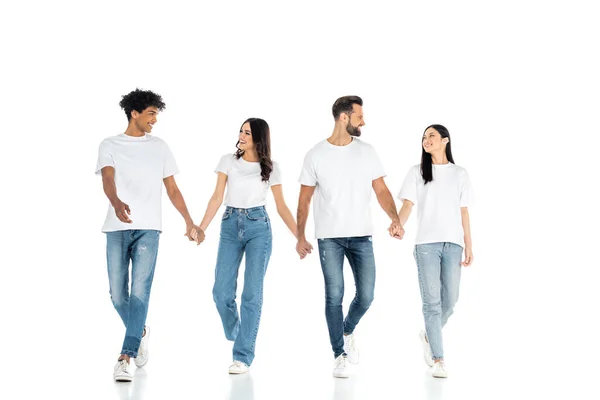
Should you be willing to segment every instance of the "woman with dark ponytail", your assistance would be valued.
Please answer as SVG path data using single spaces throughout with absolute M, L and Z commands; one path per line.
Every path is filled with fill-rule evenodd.
M 473 261 L 472 247 L 468 207 L 472 197 L 470 181 L 465 169 L 454 164 L 454 160 L 451 151 L 451 143 L 449 131 L 443 125 L 432 125 L 427 127 L 422 137 L 422 149 L 421 164 L 410 168 L 397 198 L 404 202 L 399 212 L 400 223 L 404 226 L 415 203 L 418 207 L 416 245 L 414 251 L 422 298 L 425 329 L 419 334 L 423 345 L 425 362 L 432 368 L 432 376 L 439 378 L 447 378 L 447 372 L 443 355 L 442 329 L 450 316 L 458 299 L 461 270 L 461 266 L 469 266 Z
M 218 175 L 216 188 L 209 202 L 203 219 L 197 230 L 192 233 L 192 238 L 199 243 L 203 240 L 204 233 L 224 200 L 226 208 L 222 216 L 220 238 L 213 291 L 213 297 L 222 321 L 226 338 L 233 342 L 233 362 L 229 369 L 229 373 L 238 374 L 247 372 L 254 358 L 256 339 L 261 315 L 263 295 L 263 282 L 272 249 L 271 223 L 265 208 L 268 189 L 271 188 L 279 214 L 292 233 L 296 237 L 296 222 L 285 202 L 283 197 L 281 173 L 278 164 L 272 161 L 270 146 L 270 131 L 267 122 L 258 118 L 249 118 L 241 125 L 235 154 L 227 154 L 222 157 L 215 171 Z M 245 253 L 245 261 L 244 286 L 242 296 L 240 314 L 235 300 L 239 266 Z M 227 191 L 224 197 L 226 185 Z

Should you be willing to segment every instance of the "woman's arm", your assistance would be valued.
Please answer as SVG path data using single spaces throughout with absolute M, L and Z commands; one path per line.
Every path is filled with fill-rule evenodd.
M 198 228 L 203 232 L 199 232 L 203 239 L 204 233 L 213 219 L 218 210 L 222 204 L 227 180 L 227 175 L 219 171 L 217 178 L 217 183 L 214 192 L 209 201 L 203 218 Z
M 271 186 L 271 188 L 275 201 L 278 213 L 286 225 L 293 235 L 297 238 L 297 228 L 296 221 L 293 216 L 291 212 L 285 202 L 282 189 L 282 185 L 274 185 L 276 186 Z
M 474 259 L 472 251 L 472 244 L 470 226 L 469 212 L 467 207 L 461 207 L 462 227 L 463 225 L 465 247 L 464 251 L 465 255 L 465 260 L 460 264 L 465 267 L 471 265 Z
M 403 227 L 406 223 L 410 215 L 412 210 L 413 204 L 411 201 L 404 199 L 403 202 L 401 209 L 399 211 L 398 215 L 400 222 L 400 223 Z

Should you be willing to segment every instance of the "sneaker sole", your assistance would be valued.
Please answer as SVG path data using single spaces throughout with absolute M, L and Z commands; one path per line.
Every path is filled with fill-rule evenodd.
M 249 370 L 243 371 L 231 371 L 230 369 L 229 374 L 239 375 L 237 374 L 244 374 L 248 372 L 249 372 Z
M 435 378 L 447 378 L 447 374 L 442 375 L 440 374 L 433 374 L 431 375 Z
M 115 381 L 120 382 L 130 382 L 132 381 L 132 377 L 128 376 L 115 376 L 114 379 Z
M 340 374 L 341 373 L 335 373 L 335 371 L 332 375 L 334 376 L 332 377 L 344 379 L 351 377 L 350 376 L 348 373 L 344 373 Z

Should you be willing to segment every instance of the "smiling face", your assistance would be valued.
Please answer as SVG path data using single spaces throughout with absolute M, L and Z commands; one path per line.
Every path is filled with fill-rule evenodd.
M 433 128 L 428 128 L 425 132 L 422 139 L 422 146 L 425 152 L 429 153 L 429 154 L 440 151 L 445 151 L 445 147 L 448 142 L 448 138 L 443 138 L 437 130 Z
M 238 139 L 239 141 L 237 147 L 241 150 L 246 151 L 254 149 L 255 144 L 252 137 L 252 133 L 250 123 L 246 121 L 242 126 L 239 133 Z
M 132 111 L 132 120 L 140 131 L 147 133 L 151 133 L 153 126 L 157 121 L 158 110 L 157 107 L 151 106 L 139 113 L 136 111 Z

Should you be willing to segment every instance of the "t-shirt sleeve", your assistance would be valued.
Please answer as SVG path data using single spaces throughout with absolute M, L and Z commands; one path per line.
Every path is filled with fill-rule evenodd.
M 281 170 L 278 163 L 274 162 L 273 163 L 273 169 L 270 175 L 269 180 L 269 186 L 281 185 L 282 183 L 282 175 Z
M 304 162 L 299 180 L 298 180 L 301 185 L 310 186 L 316 186 L 317 182 L 318 182 L 315 168 L 311 151 L 305 157 Z
M 375 180 L 382 177 L 385 177 L 386 175 L 382 162 L 377 153 L 373 148 L 372 151 L 372 156 L 373 160 L 372 161 L 373 173 L 372 180 Z
M 166 151 L 165 154 L 165 158 L 163 170 L 163 179 L 174 175 L 178 173 L 179 173 L 179 171 L 174 157 L 168 145 L 167 146 L 165 142 Z
M 417 173 L 419 172 L 418 168 L 412 167 L 408 172 L 405 178 L 401 188 L 397 196 L 397 199 L 402 200 L 408 200 L 415 204 L 417 203 Z
M 114 168 L 114 160 L 107 141 L 103 141 L 99 147 L 97 164 L 95 173 L 99 175 L 101 172 L 102 168 L 109 166 Z
M 461 178 L 460 185 L 460 207 L 468 207 L 473 205 L 474 201 L 473 191 L 468 173 L 464 171 Z
M 233 157 L 235 157 L 231 154 L 227 154 L 223 156 L 222 156 L 215 170 L 215 174 L 220 172 L 226 174 L 224 175 L 229 175 L 229 172 L 233 163 Z

